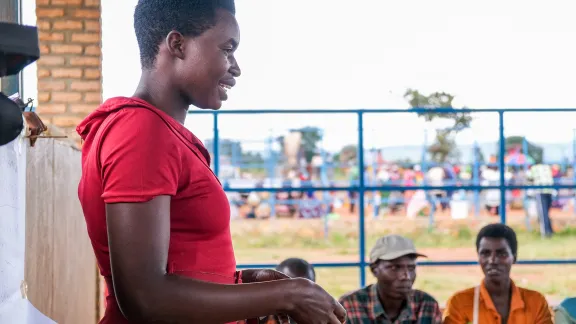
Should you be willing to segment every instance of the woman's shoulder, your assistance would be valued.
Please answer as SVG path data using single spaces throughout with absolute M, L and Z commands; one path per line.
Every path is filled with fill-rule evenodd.
M 545 296 L 541 293 L 537 291 L 526 288 L 518 287 L 522 297 L 522 299 L 526 305 L 535 307 L 539 307 L 543 305 L 547 305 L 548 303 Z

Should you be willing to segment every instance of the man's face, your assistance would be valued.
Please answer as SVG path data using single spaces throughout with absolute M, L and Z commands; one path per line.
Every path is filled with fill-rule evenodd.
M 511 268 L 515 261 L 515 258 L 506 239 L 502 238 L 493 238 L 485 237 L 480 240 L 478 254 L 481 267 L 486 279 L 496 281 L 509 280 Z
M 416 256 L 404 256 L 402 257 L 388 261 L 380 260 L 371 266 L 372 272 L 377 279 L 382 294 L 391 299 L 405 299 L 411 291 L 416 278 Z

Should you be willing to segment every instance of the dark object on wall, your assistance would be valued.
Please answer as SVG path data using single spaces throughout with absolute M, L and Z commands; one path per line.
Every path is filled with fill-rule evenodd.
M 28 26 L 22 26 L 17 24 L 0 22 L 0 78 L 16 74 L 40 57 L 38 37 L 38 32 L 36 27 Z M 0 145 L 4 145 L 16 139 L 23 129 L 22 107 L 18 104 L 0 92 Z
M 7 144 L 11 142 L 18 137 L 19 134 L 21 133 L 24 126 L 23 122 L 22 111 L 17 104 L 0 92 L 0 146 Z

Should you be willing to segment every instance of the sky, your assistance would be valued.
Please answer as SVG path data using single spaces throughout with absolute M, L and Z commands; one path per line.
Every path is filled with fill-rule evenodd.
M 576 108 L 575 77 L 576 73 L 576 21 L 572 16 L 576 9 L 576 2 L 569 0 L 536 1 L 532 0 L 483 1 L 441 0 L 358 0 L 354 1 L 300 0 L 237 0 L 236 5 L 242 40 L 236 56 L 243 73 L 221 109 L 345 109 L 378 108 L 405 109 L 409 106 L 401 96 L 408 87 L 424 92 L 445 91 L 456 96 L 455 105 L 475 108 Z M 103 98 L 132 94 L 140 77 L 138 50 L 133 29 L 133 11 L 137 0 L 102 0 L 103 18 Z M 324 147 L 332 151 L 357 140 L 356 116 L 340 115 L 227 115 L 220 117 L 220 138 L 240 139 L 255 149 L 263 147 L 267 137 L 281 135 L 291 128 L 316 125 L 324 129 Z M 426 123 L 411 114 L 379 114 L 365 116 L 365 147 L 379 147 L 423 144 L 426 131 L 429 141 L 441 123 Z M 575 113 L 507 113 L 505 119 L 506 135 L 526 135 L 530 141 L 545 143 L 570 143 L 573 139 Z M 497 141 L 498 119 L 496 114 L 482 113 L 476 115 L 471 128 L 458 135 L 457 142 L 462 143 Z M 213 137 L 211 116 L 191 114 L 185 124 L 201 139 Z

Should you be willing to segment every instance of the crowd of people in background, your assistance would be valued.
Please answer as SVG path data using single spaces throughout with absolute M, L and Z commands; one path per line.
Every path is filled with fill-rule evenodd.
M 365 202 L 376 216 L 384 214 L 395 216 L 404 214 L 408 219 L 432 214 L 436 211 L 455 213 L 454 208 L 465 205 L 463 215 L 457 217 L 466 218 L 472 209 L 468 207 L 479 203 L 487 215 L 498 217 L 502 208 L 525 210 L 526 214 L 539 220 L 542 235 L 549 238 L 553 233 L 553 227 L 550 218 L 550 209 L 556 208 L 565 210 L 574 204 L 574 189 L 516 189 L 505 192 L 506 206 L 501 206 L 501 192 L 499 188 L 477 190 L 458 190 L 458 187 L 468 185 L 499 186 L 501 174 L 497 164 L 489 164 L 479 167 L 476 172 L 470 165 L 453 165 L 449 164 L 435 165 L 423 171 L 421 165 L 402 165 L 395 163 L 382 163 L 377 166 L 365 167 L 364 174 L 366 186 L 391 186 L 389 190 L 366 191 Z M 258 218 L 278 217 L 311 218 L 329 217 L 336 218 L 345 215 L 356 215 L 358 211 L 358 191 L 343 192 L 339 191 L 317 192 L 311 191 L 289 191 L 272 193 L 247 191 L 228 194 L 233 208 L 233 217 Z M 506 183 L 514 186 L 572 184 L 574 175 L 572 168 L 563 168 L 559 165 L 534 164 L 522 166 L 508 166 L 504 173 Z M 312 169 L 310 172 L 290 173 L 282 181 L 281 188 L 326 186 Z M 356 167 L 352 166 L 346 169 L 347 181 L 330 181 L 327 186 L 334 187 L 358 186 L 360 170 Z M 449 188 L 445 189 L 440 188 L 426 191 L 411 187 L 424 185 Z M 255 184 L 260 187 L 266 186 L 262 180 Z M 243 207 L 249 207 L 242 213 L 238 211 Z
M 418 251 L 410 239 L 397 235 L 388 235 L 377 240 L 370 253 L 370 270 L 376 282 L 340 297 L 339 301 L 347 311 L 347 324 L 406 324 L 410 323 L 423 324 L 499 324 L 503 323 L 558 324 L 576 324 L 576 297 L 567 296 L 566 300 L 554 307 L 550 307 L 545 297 L 537 291 L 519 287 L 511 277 L 511 270 L 517 260 L 519 245 L 516 234 L 513 229 L 503 224 L 495 223 L 483 227 L 477 235 L 475 246 L 479 263 L 484 277 L 478 281 L 478 285 L 454 293 L 442 308 L 433 296 L 434 292 L 430 291 L 426 292 L 413 288 L 416 278 L 418 264 L 416 259 L 427 257 Z M 300 277 L 315 281 L 316 275 L 313 266 L 303 259 L 291 258 L 280 263 L 276 269 L 291 277 Z M 275 317 L 263 319 L 261 323 L 274 324 L 279 323 Z

